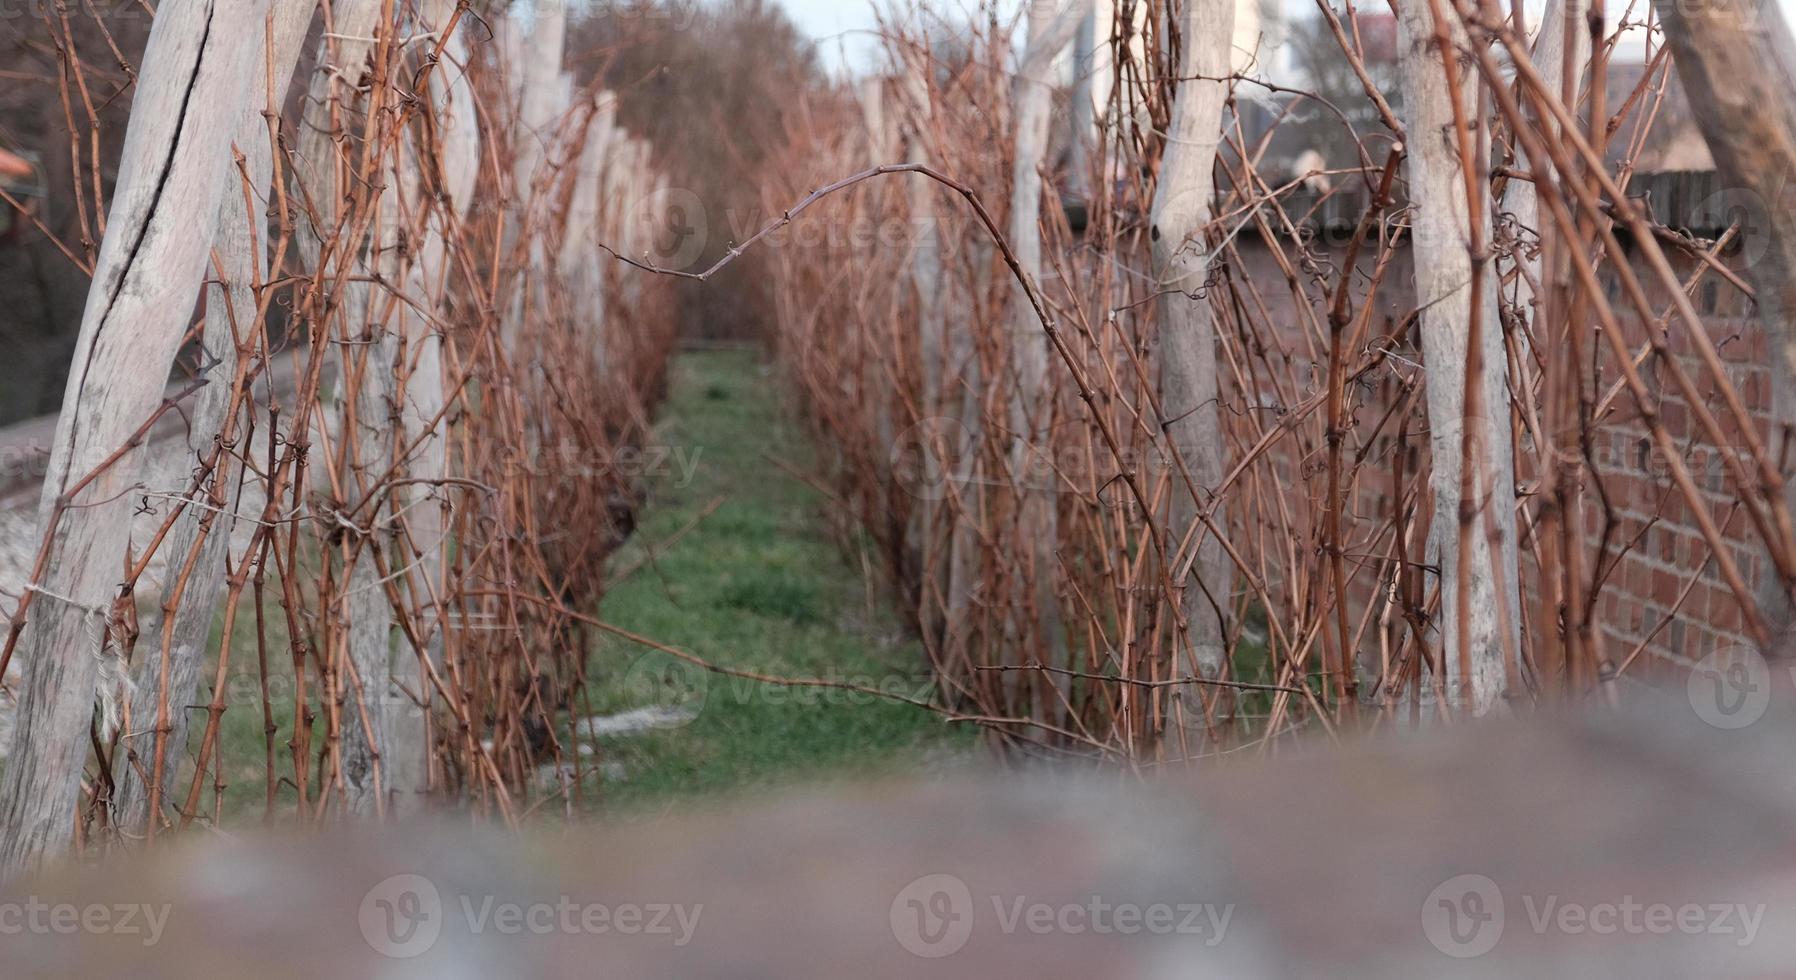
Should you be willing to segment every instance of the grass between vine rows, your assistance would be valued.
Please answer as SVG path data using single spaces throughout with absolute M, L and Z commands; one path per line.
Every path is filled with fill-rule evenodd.
M 806 472 L 815 464 L 808 438 L 779 408 L 774 378 L 751 352 L 709 352 L 684 355 L 672 368 L 670 399 L 640 460 L 618 462 L 643 468 L 647 497 L 635 536 L 613 560 L 614 569 L 636 568 L 607 596 L 599 613 L 610 623 L 728 667 L 787 677 L 821 677 L 924 698 L 933 690 L 920 646 L 897 622 L 874 566 L 845 555 L 826 525 L 827 497 L 785 468 Z M 685 724 L 636 734 L 582 739 L 568 731 L 566 745 L 587 742 L 592 780 L 583 796 L 602 811 L 632 812 L 781 785 L 874 775 L 955 758 L 970 748 L 973 736 L 918 708 L 843 691 L 778 688 L 710 674 L 624 640 L 597 637 L 591 661 L 590 712 L 605 716 L 653 706 L 695 715 Z M 265 811 L 265 739 L 256 662 L 254 614 L 248 603 L 238 617 L 220 745 L 227 789 L 220 815 L 228 828 L 254 825 Z M 277 772 L 286 773 L 293 719 L 292 674 L 283 625 L 269 623 Z M 276 820 L 291 815 L 298 795 L 284 782 L 277 791 Z M 191 763 L 172 784 L 184 796 L 191 774 Z M 209 818 L 214 798 L 210 782 L 201 806 Z M 195 723 L 190 740 L 196 749 L 204 723 Z
M 933 690 L 921 646 L 899 626 L 874 565 L 844 554 L 825 524 L 829 498 L 788 471 L 810 472 L 815 461 L 806 435 L 778 407 L 776 378 L 749 352 L 706 352 L 684 355 L 673 364 L 672 387 L 651 451 L 668 459 L 649 480 L 649 496 L 636 537 L 613 564 L 624 569 L 643 559 L 643 552 L 687 527 L 721 496 L 721 505 L 607 596 L 602 611 L 606 621 L 725 666 L 790 677 L 815 677 L 854 682 L 919 697 Z M 595 654 L 591 695 L 599 713 L 617 712 L 655 703 L 698 710 L 685 726 L 596 741 L 600 759 L 621 765 L 623 778 L 606 778 L 602 795 L 610 807 L 654 807 L 699 795 L 734 793 L 787 783 L 858 777 L 951 758 L 969 748 L 974 736 L 918 708 L 846 692 L 779 688 L 680 668 L 667 656 L 606 637 Z

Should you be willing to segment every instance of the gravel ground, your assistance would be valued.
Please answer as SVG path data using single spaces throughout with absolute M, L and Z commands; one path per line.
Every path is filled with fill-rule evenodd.
M 29 576 L 40 542 L 37 525 L 37 494 L 33 489 L 16 492 L 0 503 L 0 622 L 8 627 Z M 152 493 L 179 494 L 187 491 L 191 477 L 192 458 L 180 441 L 171 440 L 158 444 L 159 451 L 143 483 Z M 138 587 L 140 628 L 152 635 L 165 563 L 153 559 Z M 19 679 L 18 663 L 9 668 L 0 697 L 0 760 L 9 753 Z M 154 513 L 141 513 L 135 518 L 134 541 L 150 540 L 173 502 L 153 499 Z M 263 505 L 262 494 L 248 487 L 238 512 L 258 515 Z M 247 546 L 252 526 L 245 524 L 237 526 L 234 546 L 239 554 Z
M 31 482 L 41 480 L 49 445 L 54 440 L 55 418 L 40 418 L 0 428 L 0 631 L 9 625 L 39 546 L 37 519 L 38 488 Z M 189 488 L 196 457 L 180 418 L 170 415 L 151 435 L 151 460 L 142 484 L 153 494 L 184 494 Z M 163 563 L 154 560 L 138 584 L 140 629 L 150 636 L 163 574 Z M 269 372 L 276 401 L 289 401 L 300 360 L 301 352 L 291 351 L 277 356 Z M 19 675 L 16 666 L 8 672 L 0 698 L 0 759 L 10 750 L 14 696 Z M 150 499 L 155 512 L 136 516 L 133 540 L 148 541 L 173 503 L 165 499 Z M 237 511 L 258 516 L 264 504 L 259 488 L 247 488 Z M 267 458 L 267 427 L 260 427 L 249 451 L 257 459 Z M 245 523 L 234 529 L 234 547 L 239 554 L 247 545 L 253 528 Z M 268 397 L 268 391 L 258 388 L 258 401 Z M 334 383 L 327 371 L 326 384 Z
M 36 519 L 31 507 L 0 511 L 0 609 L 10 614 L 24 585 L 34 551 Z M 16 702 L 14 694 L 18 679 L 18 666 L 13 664 L 5 677 L 4 691 L 0 693 L 0 759 L 4 759 L 10 750 Z
M 28 507 L 6 510 L 0 508 L 0 600 L 8 610 L 22 590 L 34 551 L 36 514 Z

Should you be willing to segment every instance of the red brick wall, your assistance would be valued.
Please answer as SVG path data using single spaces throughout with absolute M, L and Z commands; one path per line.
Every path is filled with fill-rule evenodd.
M 1680 670 L 1722 647 L 1743 643 L 1741 606 L 1712 561 L 1698 570 L 1710 553 L 1662 455 L 1650 439 L 1633 396 L 1624 388 L 1594 428 L 1595 468 L 1587 487 L 1585 566 L 1592 566 L 1606 521 L 1595 485 L 1599 478 L 1612 507 L 1614 521 L 1594 617 L 1600 657 L 1618 667 L 1645 643 L 1626 674 L 1640 677 Z M 1737 497 L 1722 458 L 1705 437 L 1668 371 L 1649 358 L 1639 372 L 1717 526 L 1725 524 L 1727 548 L 1752 588 L 1763 573 L 1755 536 L 1743 512 L 1727 519 Z M 1733 383 L 1765 438 L 1769 405 L 1766 348 L 1746 297 L 1711 271 L 1692 299 Z M 1297 302 L 1265 243 L 1247 238 L 1238 243 L 1243 264 L 1236 281 L 1252 281 L 1284 345 L 1292 373 L 1320 389 L 1326 376 L 1325 346 L 1304 341 Z M 1418 398 L 1406 446 L 1399 446 L 1389 424 L 1363 473 L 1348 533 L 1350 541 L 1389 519 L 1392 505 L 1392 452 L 1408 451 L 1410 472 L 1427 461 L 1426 415 Z M 1371 384 L 1358 389 L 1348 450 L 1357 450 L 1398 392 L 1397 373 L 1415 373 L 1415 366 L 1394 360 Z M 1685 328 L 1675 322 L 1670 329 L 1672 353 L 1735 446 L 1742 444 L 1715 384 L 1708 376 Z M 1386 333 L 1414 306 L 1407 254 L 1393 260 L 1380 291 L 1370 336 Z M 1526 642 L 1532 650 L 1553 624 L 1541 621 L 1537 553 L 1526 526 L 1531 507 L 1524 511 L 1523 564 Z M 1299 483 L 1287 483 L 1287 495 L 1299 510 L 1320 497 L 1321 475 L 1290 458 L 1296 447 L 1286 441 L 1275 464 L 1285 478 L 1306 476 L 1314 485 L 1298 493 Z M 1604 279 L 1631 352 L 1643 347 L 1647 334 L 1611 274 Z M 1599 397 L 1623 377 L 1606 341 L 1596 336 L 1594 316 L 1589 324 L 1600 372 Z M 1356 620 L 1366 600 L 1384 585 L 1367 565 L 1355 576 Z M 1529 439 L 1517 465 L 1524 492 L 1532 492 L 1540 469 Z M 1305 282 L 1304 297 L 1324 324 L 1322 287 Z M 1338 265 L 1346 259 L 1339 243 L 1312 246 L 1312 252 Z M 1667 293 L 1649 287 L 1650 303 L 1661 312 L 1669 308 Z M 1692 262 L 1673 257 L 1680 278 L 1693 274 Z M 1417 362 L 1413 333 L 1398 354 Z M 1629 256 L 1643 282 L 1649 278 L 1643 264 Z M 1290 241 L 1282 241 L 1288 257 L 1296 256 Z

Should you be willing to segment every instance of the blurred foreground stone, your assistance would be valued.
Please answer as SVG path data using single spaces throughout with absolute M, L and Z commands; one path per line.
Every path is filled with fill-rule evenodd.
M 1780 708 L 1733 732 L 1703 721 L 1682 699 L 1661 711 L 1579 720 L 1536 719 L 1436 731 L 1249 765 L 1147 789 L 1100 777 L 963 778 L 758 803 L 725 812 L 514 839 L 440 826 L 306 840 L 193 841 L 143 858 L 78 869 L 0 890 L 0 978 L 131 977 L 140 980 L 553 977 L 815 980 L 851 978 L 1119 978 L 1796 977 L 1796 779 L 1791 779 L 1793 727 Z

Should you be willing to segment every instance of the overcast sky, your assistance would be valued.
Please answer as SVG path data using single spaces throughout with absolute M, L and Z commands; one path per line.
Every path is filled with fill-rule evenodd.
M 877 45 L 870 32 L 876 28 L 872 0 L 780 0 L 801 29 L 817 40 L 826 64 L 838 69 L 845 63 L 859 69 L 866 67 Z
M 780 0 L 801 28 L 818 41 L 826 64 L 837 70 L 847 65 L 851 70 L 863 70 L 869 66 L 877 45 L 870 33 L 875 27 L 873 0 Z M 1284 0 L 1284 8 L 1294 17 L 1314 13 L 1316 0 Z M 1606 5 L 1612 21 L 1618 18 L 1628 6 L 1627 0 L 1616 0 Z M 1772 0 L 1784 12 L 1787 20 L 1796 10 L 1796 0 Z M 974 0 L 942 0 L 937 7 L 956 5 L 970 9 L 976 6 Z M 1523 0 L 1531 12 L 1543 9 L 1546 0 Z M 1644 16 L 1644 0 L 1639 0 L 1631 16 L 1637 20 Z M 1019 0 L 1003 0 L 1003 7 L 1015 9 Z
M 833 69 L 840 69 L 845 65 L 855 71 L 866 70 L 877 54 L 875 0 L 778 0 L 788 11 L 798 26 L 818 42 L 826 64 Z M 960 9 L 970 17 L 979 8 L 978 0 L 932 0 L 932 6 L 939 12 Z M 1000 10 L 1019 11 L 1021 0 L 999 0 Z M 887 0 L 877 0 L 881 7 L 889 9 Z

